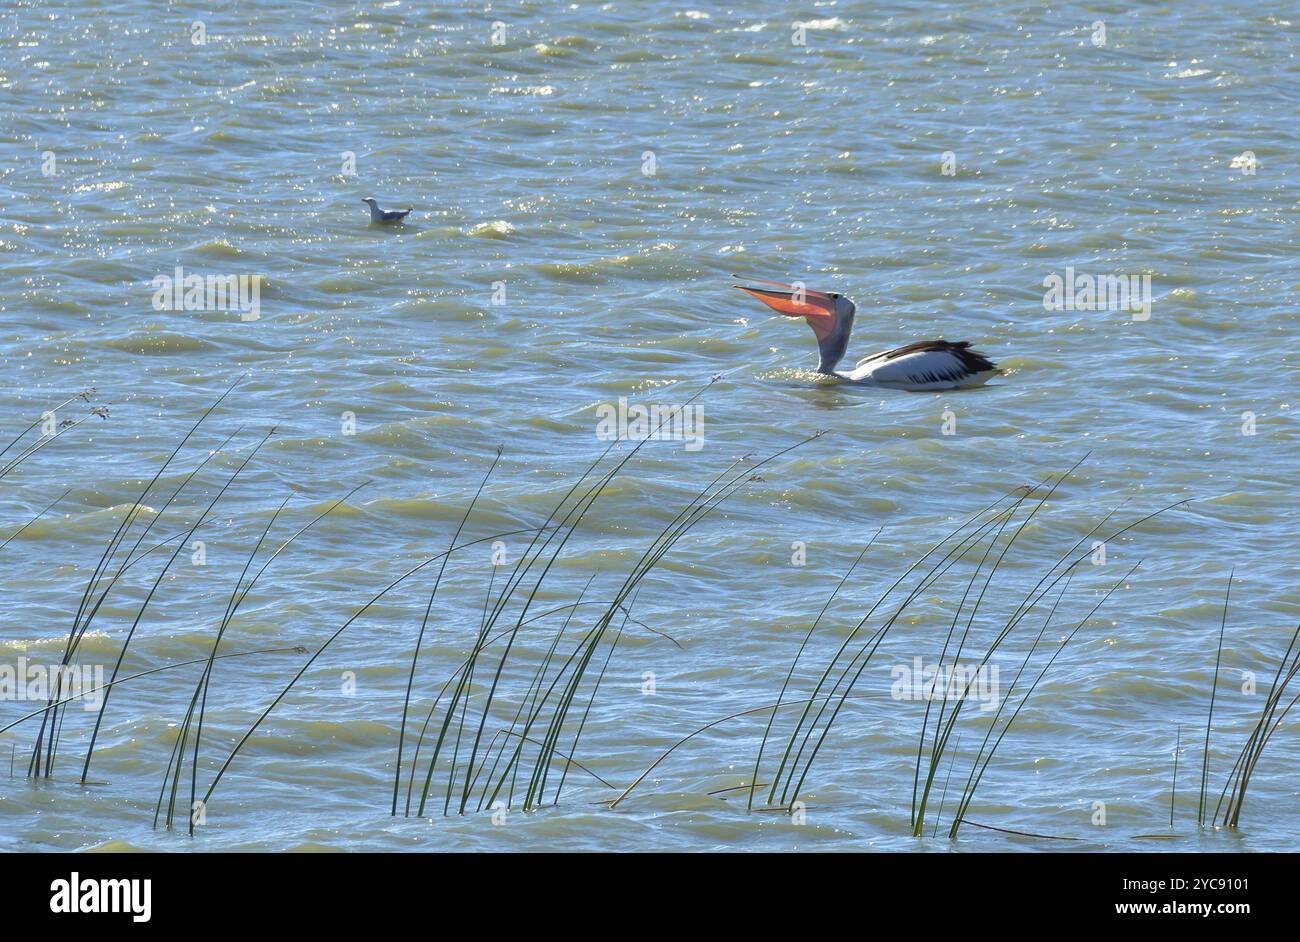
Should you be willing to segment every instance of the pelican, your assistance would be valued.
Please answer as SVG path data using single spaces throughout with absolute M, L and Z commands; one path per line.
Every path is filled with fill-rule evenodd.
M 817 337 L 820 354 L 817 372 L 862 385 L 914 391 L 947 390 L 980 386 L 1003 371 L 966 341 L 954 342 L 940 340 L 916 342 L 864 358 L 851 370 L 838 372 L 835 368 L 845 354 L 854 322 L 855 305 L 841 294 L 824 292 L 758 279 L 771 288 L 734 285 L 785 316 L 805 318 Z
M 380 209 L 375 198 L 365 198 L 361 201 L 368 205 L 372 223 L 401 222 L 413 209 L 409 208 L 405 211 L 387 211 Z

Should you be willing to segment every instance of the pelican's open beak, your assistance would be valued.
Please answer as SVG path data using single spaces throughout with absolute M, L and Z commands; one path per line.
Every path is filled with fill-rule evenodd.
M 771 287 L 750 287 L 738 284 L 734 286 L 756 298 L 787 317 L 805 317 L 820 341 L 830 335 L 836 327 L 836 309 L 834 299 L 826 293 L 806 288 L 801 285 L 789 285 L 758 279 Z

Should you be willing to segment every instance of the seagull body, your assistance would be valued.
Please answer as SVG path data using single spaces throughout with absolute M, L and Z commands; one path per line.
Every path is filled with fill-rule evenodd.
M 374 198 L 366 198 L 362 201 L 367 204 L 369 208 L 372 223 L 380 223 L 401 222 L 413 209 L 409 208 L 405 211 L 386 211 L 381 209 Z
M 856 384 L 913 391 L 948 390 L 980 386 L 1003 371 L 966 341 L 952 342 L 941 340 L 916 342 L 864 358 L 851 370 L 841 371 L 834 369 L 845 354 L 854 321 L 855 305 L 843 295 L 766 281 L 772 288 L 735 285 L 786 316 L 806 318 L 818 340 L 820 356 L 817 371 Z

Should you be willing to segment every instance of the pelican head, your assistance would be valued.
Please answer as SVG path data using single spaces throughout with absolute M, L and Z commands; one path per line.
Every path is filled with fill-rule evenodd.
M 845 354 L 851 333 L 855 314 L 855 305 L 846 297 L 837 293 L 828 293 L 806 288 L 800 282 L 792 285 L 763 281 L 768 287 L 734 286 L 753 296 L 780 313 L 789 317 L 804 317 L 817 338 L 820 353 L 818 371 L 829 375 Z

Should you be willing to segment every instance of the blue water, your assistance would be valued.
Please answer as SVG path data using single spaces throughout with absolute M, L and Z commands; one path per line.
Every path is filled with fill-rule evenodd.
M 1285 716 L 1252 777 L 1238 830 L 1196 827 L 1206 718 L 1228 574 L 1235 569 L 1209 754 L 1211 806 L 1249 735 L 1297 622 L 1294 300 L 1298 98 L 1294 18 L 1253 4 L 818 3 L 799 27 L 783 3 L 693 10 L 661 4 L 420 5 L 41 3 L 0 12 L 0 350 L 6 443 L 67 397 L 95 388 L 53 418 L 76 423 L 0 477 L 0 543 L 0 614 L 0 666 L 60 660 L 74 625 L 85 628 L 73 662 L 110 674 L 143 604 L 119 676 L 206 658 L 250 552 L 287 497 L 251 572 L 295 530 L 368 481 L 276 557 L 228 624 L 219 652 L 278 651 L 216 662 L 198 764 L 199 791 L 309 656 L 393 579 L 447 547 L 497 452 L 503 453 L 477 503 L 441 581 L 412 690 L 418 724 L 465 656 L 530 537 L 494 535 L 538 526 L 609 444 L 596 436 L 602 405 L 699 405 L 701 442 L 647 441 L 591 507 L 543 582 L 529 615 L 588 600 L 522 627 L 485 722 L 484 743 L 509 726 L 557 630 L 567 651 L 595 624 L 643 553 L 706 483 L 743 455 L 754 463 L 823 432 L 773 461 L 684 536 L 638 586 L 630 621 L 613 620 L 562 737 L 566 754 L 615 632 L 619 632 L 573 759 L 558 805 L 461 815 L 389 816 L 405 684 L 437 564 L 391 590 L 327 646 L 241 748 L 188 837 L 188 763 L 177 827 L 153 826 L 155 806 L 202 664 L 174 667 L 113 687 L 85 785 L 79 784 L 96 713 L 67 712 L 51 777 L 27 777 L 39 718 L 0 734 L 14 771 L 0 783 L 0 836 L 13 848 L 308 849 L 1288 849 L 1294 845 L 1300 735 Z M 869 539 L 876 540 L 817 625 L 783 699 L 807 697 L 844 638 L 912 561 L 1000 495 L 1064 472 L 1086 457 L 1012 544 L 978 607 L 979 585 L 1041 489 L 978 570 L 984 545 L 912 601 L 871 658 L 808 774 L 795 814 L 745 808 L 765 714 L 720 722 L 679 746 L 612 811 L 610 801 L 678 740 L 720 718 L 774 703 L 807 630 Z M 912 836 L 912 794 L 925 702 L 891 697 L 896 669 L 938 661 L 952 625 L 971 628 L 959 662 L 974 665 L 1040 576 L 1082 539 L 1076 566 L 1034 665 L 1081 623 L 999 745 L 954 842 L 945 836 L 989 714 L 963 706 L 919 838 Z M 853 387 L 817 378 L 813 334 L 730 287 L 751 278 L 794 280 L 854 298 L 858 313 L 848 360 L 918 339 L 970 340 L 1007 371 L 984 389 L 928 394 Z M 1045 310 L 1044 280 L 1069 268 L 1088 277 L 1150 276 L 1150 319 L 1126 310 Z M 258 310 L 155 308 L 154 278 L 187 273 L 260 279 Z M 116 529 L 201 412 L 237 382 L 148 493 L 112 563 L 174 536 L 125 572 L 87 625 L 77 610 Z M 1004 694 L 1064 580 L 992 656 Z M 505 641 L 494 642 L 470 686 L 467 728 L 474 729 Z M 758 779 L 768 784 L 800 709 L 781 711 Z M 365 197 L 414 212 L 399 228 L 369 225 Z M 1114 510 L 1099 536 L 1186 500 L 1095 552 L 1089 530 Z M 542 564 L 504 606 L 499 627 L 513 626 Z M 0 727 L 41 707 L 36 700 L 0 700 Z M 205 509 L 270 428 L 276 429 L 196 528 Z

